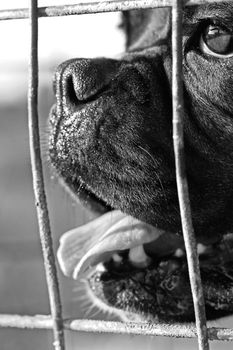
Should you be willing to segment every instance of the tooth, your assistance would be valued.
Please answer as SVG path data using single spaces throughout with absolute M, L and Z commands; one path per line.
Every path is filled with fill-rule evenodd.
M 105 272 L 106 270 L 105 265 L 104 267 L 103 263 L 99 263 L 98 265 L 97 263 L 96 270 L 98 272 Z
M 118 253 L 114 253 L 112 256 L 113 261 L 116 263 L 121 263 L 123 259 Z
M 206 251 L 208 247 L 203 244 L 199 243 L 197 245 L 197 251 L 199 255 L 204 254 Z
M 149 265 L 151 261 L 151 260 L 146 254 L 142 245 L 141 245 L 130 249 L 129 254 L 129 259 L 133 265 L 134 265 L 138 267 L 145 267 Z
M 183 250 L 180 248 L 176 249 L 176 250 L 174 254 L 175 257 L 180 258 L 184 256 L 185 254 L 184 250 Z

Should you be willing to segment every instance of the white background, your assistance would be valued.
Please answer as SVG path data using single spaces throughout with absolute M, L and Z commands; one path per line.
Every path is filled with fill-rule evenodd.
M 107 13 L 107 14 L 72 16 L 53 18 L 39 18 L 39 53 L 41 76 L 41 84 L 48 77 L 42 74 L 48 70 L 52 71 L 57 64 L 67 59 L 74 57 L 87 57 L 104 56 L 113 57 L 123 51 L 124 45 L 124 37 L 122 32 L 118 27 L 120 21 L 120 17 L 119 13 Z M 0 21 L 0 102 L 8 102 L 12 95 L 16 96 L 20 94 L 22 90 L 20 86 L 25 83 L 29 49 L 29 24 L 27 19 L 19 20 Z M 28 6 L 28 0 L 0 0 L 0 10 L 12 8 L 22 8 Z M 39 6 L 68 4 L 77 3 L 75 0 L 67 0 L 67 2 L 60 0 L 43 0 L 39 2 Z
M 109 14 L 87 15 L 53 18 L 43 18 L 39 20 L 39 33 L 40 55 L 41 59 L 54 58 L 54 55 L 61 54 L 65 56 L 71 55 L 73 56 L 80 55 L 91 56 L 108 55 L 113 55 L 120 52 L 123 47 L 123 40 L 121 31 L 116 29 L 119 22 L 119 14 L 114 13 Z M 0 36 L 1 54 L 1 61 L 16 62 L 23 62 L 28 51 L 28 46 L 29 28 L 27 20 L 16 20 L 14 21 L 4 21 L 0 22 L 0 32 L 5 34 Z M 27 7 L 29 1 L 21 0 L 7 0 L 9 1 L 0 0 L 0 9 Z M 47 0 L 39 1 L 39 6 L 54 5 L 60 5 L 66 2 L 63 0 Z M 67 0 L 66 4 L 78 3 L 74 0 Z

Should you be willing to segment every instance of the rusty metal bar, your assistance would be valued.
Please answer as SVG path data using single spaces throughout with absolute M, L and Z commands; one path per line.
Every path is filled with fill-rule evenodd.
M 110 1 L 105 1 L 89 3 L 80 3 L 76 5 L 70 5 L 54 6 L 42 7 L 38 8 L 38 17 L 48 17 L 65 16 L 72 15 L 89 14 L 109 12 L 124 11 L 135 9 L 141 9 L 159 7 L 168 7 L 173 5 L 173 0 L 114 0 Z M 24 19 L 29 17 L 29 13 L 27 8 L 20 8 L 16 9 L 9 9 L 0 11 L 0 20 Z M 220 3 L 224 0 L 188 0 L 185 2 L 185 6 L 189 6 L 205 4 L 212 3 Z
M 29 65 L 28 107 L 28 118 L 29 138 L 33 185 L 39 228 L 40 238 L 42 247 L 47 283 L 53 324 L 54 336 L 54 346 L 56 350 L 65 350 L 64 342 L 61 303 L 55 261 L 52 245 L 52 241 L 48 211 L 45 191 L 40 146 L 39 124 L 38 115 L 38 33 L 37 0 L 29 0 L 29 13 L 31 33 L 31 43 Z
M 107 321 L 93 320 L 69 319 L 65 319 L 63 322 L 65 329 L 73 331 L 91 332 L 98 333 L 125 334 L 136 335 L 159 336 L 163 336 L 179 338 L 197 338 L 196 327 L 191 325 L 171 324 L 160 324 L 136 323 L 132 322 L 128 323 Z M 53 329 L 53 320 L 50 316 L 44 315 L 29 316 L 25 315 L 0 314 L 0 328 L 35 329 L 44 329 L 46 330 Z M 212 327 L 208 329 L 208 335 L 210 340 L 229 341 L 233 341 L 233 329 Z
M 179 201 L 182 226 L 187 258 L 190 282 L 191 286 L 195 314 L 199 348 L 201 350 L 209 350 L 207 326 L 206 323 L 205 304 L 200 273 L 199 262 L 197 251 L 197 246 L 193 227 L 188 189 L 188 185 L 186 176 L 185 167 L 184 142 L 183 137 L 183 118 L 184 114 L 183 91 L 182 66 L 183 57 L 182 46 L 182 24 L 183 6 L 181 0 L 173 0 L 172 15 L 172 58 L 173 62 L 172 67 L 172 78 L 173 112 L 173 140 L 175 157 L 176 171 L 177 186 Z

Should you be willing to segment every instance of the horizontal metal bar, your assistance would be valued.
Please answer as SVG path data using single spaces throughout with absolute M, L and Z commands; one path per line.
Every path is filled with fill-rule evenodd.
M 196 338 L 197 335 L 195 326 L 189 325 L 175 324 L 171 325 L 167 324 L 135 323 L 132 322 L 128 323 L 108 321 L 94 320 L 66 319 L 63 321 L 64 329 L 68 330 L 77 331 L 100 333 L 125 334 L 134 335 L 165 336 L 179 338 Z M 34 329 L 53 329 L 53 321 L 51 317 L 46 315 L 42 315 L 30 316 L 26 315 L 0 314 L 0 328 Z M 208 335 L 210 340 L 229 341 L 233 341 L 233 329 L 212 327 L 208 329 Z
M 123 11 L 135 9 L 142 9 L 158 7 L 172 7 L 173 0 L 122 0 L 124 1 L 116 0 L 111 1 L 104 1 L 89 3 L 81 3 L 74 5 L 51 6 L 38 8 L 38 17 L 50 17 L 63 16 L 74 15 L 89 14 L 109 12 Z M 21 8 L 17 9 L 9 9 L 0 11 L 0 20 L 24 19 L 29 17 L 29 13 L 27 8 Z M 220 3 L 226 0 L 185 0 L 185 6 L 189 6 L 212 3 Z

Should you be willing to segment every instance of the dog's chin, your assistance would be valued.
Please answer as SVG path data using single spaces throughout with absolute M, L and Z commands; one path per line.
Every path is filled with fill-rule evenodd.
M 60 265 L 64 273 L 76 279 L 84 276 L 87 283 L 88 294 L 96 306 L 115 315 L 124 321 L 173 322 L 185 322 L 194 321 L 194 311 L 183 239 L 180 235 L 157 228 L 124 214 L 115 208 L 105 205 L 104 201 L 91 192 L 82 184 L 82 191 L 78 195 L 84 205 L 99 213 L 99 218 L 81 227 L 68 232 L 62 237 L 58 254 Z M 221 239 L 198 244 L 201 272 L 205 298 L 207 318 L 211 320 L 233 313 L 232 301 L 233 265 L 232 251 L 233 247 L 233 234 L 226 233 Z M 80 242 L 84 248 L 84 252 L 80 252 Z

